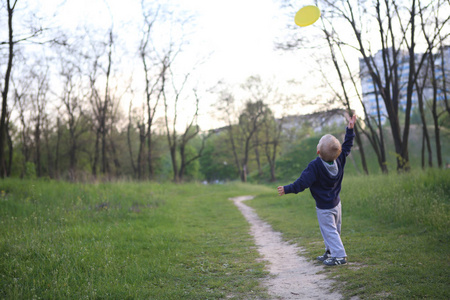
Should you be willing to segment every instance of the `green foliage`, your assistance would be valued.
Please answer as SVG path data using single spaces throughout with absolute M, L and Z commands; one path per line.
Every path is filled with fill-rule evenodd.
M 199 171 L 200 169 L 200 163 L 197 158 L 196 160 L 192 161 L 186 168 L 185 173 L 185 178 L 183 179 L 200 179 L 201 175 Z M 197 155 L 198 155 L 197 151 L 193 146 L 189 145 L 187 145 L 185 149 L 186 155 L 186 160 L 189 160 Z
M 337 285 L 347 297 L 357 296 L 362 299 L 377 299 L 381 298 L 396 299 L 448 299 L 450 295 L 447 287 L 450 274 L 448 255 L 448 247 L 450 220 L 450 170 L 439 170 L 433 169 L 425 172 L 418 172 L 398 175 L 348 176 L 344 178 L 341 196 L 343 208 L 343 222 L 342 237 L 349 259 L 349 265 L 336 268 L 328 268 L 324 271 L 337 280 Z M 323 241 L 318 227 L 314 201 L 308 190 L 297 195 L 286 195 L 281 198 L 271 195 L 263 195 L 249 202 L 257 211 L 258 215 L 270 223 L 276 231 L 281 231 L 285 239 L 295 242 L 307 250 L 307 257 L 314 261 L 315 257 L 323 253 Z
M 233 158 L 229 155 L 232 153 L 225 151 L 224 147 L 226 146 L 220 136 L 216 137 L 212 137 L 207 143 L 202 156 L 199 161 L 200 163 L 200 170 L 206 180 L 210 181 L 221 180 L 226 180 L 235 179 L 238 173 L 237 169 L 233 163 Z
M 288 152 L 284 154 L 278 159 L 276 167 L 277 175 L 277 179 L 286 181 L 293 180 L 299 177 L 301 173 L 307 166 L 311 161 L 317 157 L 317 145 L 320 139 L 321 138 L 317 136 L 313 136 L 302 140 L 297 144 L 295 144 L 290 147 Z
M 28 179 L 35 179 L 36 177 L 36 168 L 34 163 L 30 162 L 26 162 L 25 167 L 24 177 Z

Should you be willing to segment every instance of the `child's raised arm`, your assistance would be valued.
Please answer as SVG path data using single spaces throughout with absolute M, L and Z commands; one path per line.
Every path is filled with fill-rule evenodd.
M 353 129 L 355 125 L 357 117 L 358 116 L 354 115 L 350 118 L 347 118 L 348 122 L 348 125 L 346 131 L 345 139 L 343 144 L 342 145 L 342 151 L 347 157 L 350 153 L 351 149 L 353 145 L 353 140 L 355 136 Z
M 353 129 L 356 122 L 356 119 L 357 117 L 355 113 L 351 118 L 348 118 L 348 126 L 346 126 L 350 129 Z

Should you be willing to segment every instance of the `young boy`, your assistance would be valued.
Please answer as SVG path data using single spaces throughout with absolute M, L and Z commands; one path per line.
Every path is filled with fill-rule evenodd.
M 353 145 L 354 134 L 353 130 L 357 115 L 353 115 L 353 117 L 349 119 L 344 142 L 341 147 L 340 142 L 333 136 L 329 134 L 322 137 L 317 146 L 317 153 L 319 157 L 309 163 L 306 169 L 302 172 L 300 177 L 294 183 L 284 186 L 278 186 L 278 192 L 280 196 L 291 193 L 299 193 L 309 188 L 312 195 L 316 202 L 316 208 L 319 225 L 324 241 L 326 249 L 325 254 L 316 258 L 328 266 L 347 264 L 347 256 L 340 236 L 341 230 L 341 206 L 339 194 L 344 173 L 344 167 L 346 162 L 346 158 L 349 154 Z

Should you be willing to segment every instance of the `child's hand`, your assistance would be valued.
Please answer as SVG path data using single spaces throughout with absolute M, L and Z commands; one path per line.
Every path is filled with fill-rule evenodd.
M 355 113 L 351 118 L 348 119 L 348 126 L 346 126 L 350 129 L 353 129 L 356 122 L 356 119 L 357 117 Z
M 279 196 L 285 195 L 284 187 L 282 186 L 278 186 L 278 188 L 277 188 Z

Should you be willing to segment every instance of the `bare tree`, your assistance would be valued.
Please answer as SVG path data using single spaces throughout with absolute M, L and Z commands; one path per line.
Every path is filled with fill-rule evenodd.
M 109 163 L 107 157 L 107 140 L 106 138 L 108 129 L 107 124 L 108 110 L 110 107 L 110 82 L 112 63 L 112 58 L 114 41 L 112 27 L 108 33 L 109 38 L 107 43 L 105 43 L 98 54 L 94 44 L 92 51 L 94 55 L 92 62 L 92 69 L 89 75 L 91 92 L 89 99 L 94 112 L 96 137 L 94 155 L 92 166 L 92 174 L 97 177 L 97 169 L 100 158 L 101 158 L 101 173 L 106 174 L 110 171 Z M 100 91 L 97 83 L 99 74 L 98 74 L 100 68 L 103 71 L 105 80 L 103 95 Z M 107 60 L 104 66 L 101 65 L 101 60 L 103 53 L 105 50 Z
M 3 79 L 2 94 L 2 103 L 0 117 L 0 178 L 2 178 L 6 175 L 5 144 L 9 135 L 7 121 L 8 115 L 9 113 L 7 108 L 8 104 L 8 99 L 9 87 L 15 52 L 14 46 L 19 43 L 32 39 L 40 35 L 44 29 L 40 27 L 38 28 L 29 27 L 30 32 L 22 35 L 15 36 L 13 33 L 13 18 L 15 14 L 18 0 L 7 0 L 5 6 L 7 13 L 7 19 L 8 41 L 0 41 L 0 46 L 4 45 L 8 45 L 8 55 L 7 53 L 8 60 L 6 66 L 5 75 Z
M 32 118 L 34 122 L 34 138 L 35 158 L 36 172 L 38 177 L 42 177 L 41 148 L 41 137 L 42 131 L 43 121 L 46 117 L 47 95 L 49 90 L 48 75 L 48 67 L 45 63 L 43 70 L 38 68 L 36 71 L 32 72 L 33 81 L 37 82 L 34 90 L 33 88 L 30 95 L 32 107 Z M 43 63 L 38 60 L 37 64 L 41 65 Z
M 54 163 L 55 177 L 58 178 L 59 178 L 60 174 L 60 165 L 59 161 L 60 153 L 60 149 L 62 133 L 62 128 L 61 120 L 59 116 L 57 116 L 56 125 L 56 136 L 55 155 Z
M 395 15 L 395 3 L 384 1 L 385 8 L 382 2 L 377 0 L 375 3 L 376 19 L 378 23 L 382 48 L 381 52 L 382 56 L 382 70 L 374 60 L 365 45 L 358 21 L 355 16 L 354 9 L 350 1 L 344 1 L 342 7 L 338 6 L 334 3 L 326 1 L 332 7 L 336 9 L 340 14 L 350 25 L 359 48 L 358 49 L 368 70 L 368 72 L 381 95 L 385 104 L 389 119 L 397 157 L 397 170 L 409 170 L 410 166 L 409 164 L 408 143 L 410 113 L 412 102 L 410 88 L 410 84 L 408 87 L 408 95 L 406 101 L 406 108 L 403 135 L 401 133 L 401 126 L 399 118 L 400 100 L 400 76 L 398 67 L 401 61 L 404 57 L 401 52 L 396 38 L 397 34 L 394 29 L 393 23 Z M 406 38 L 405 36 L 401 41 Z
M 133 175 L 136 176 L 137 174 L 137 168 L 134 162 L 133 148 L 132 143 L 132 137 L 133 124 L 132 109 L 132 105 L 133 101 L 131 99 L 129 106 L 128 116 L 127 135 L 127 143 L 129 154 L 131 164 L 133 172 Z
M 71 179 L 76 179 L 77 157 L 79 138 L 83 133 L 87 131 L 87 126 L 83 126 L 83 122 L 82 122 L 84 114 L 82 108 L 86 96 L 83 95 L 82 76 L 81 70 L 78 65 L 67 59 L 61 57 L 61 69 L 60 74 L 63 81 L 63 88 L 60 97 L 67 121 L 69 133 L 69 172 L 73 178 Z
M 325 0 L 321 2 L 329 9 L 329 13 L 340 18 L 346 22 L 353 34 L 353 40 L 344 44 L 357 50 L 362 57 L 362 61 L 375 86 L 376 91 L 380 94 L 387 112 L 397 158 L 397 171 L 407 171 L 410 167 L 409 163 L 408 140 L 410 131 L 410 118 L 413 101 L 415 79 L 418 75 L 422 65 L 416 61 L 417 30 L 418 26 L 416 20 L 418 14 L 417 10 L 418 0 L 412 0 L 402 7 L 395 1 L 388 0 L 382 1 L 375 1 L 372 6 L 365 2 L 346 0 Z M 372 44 L 365 34 L 370 31 L 371 20 L 375 21 L 377 25 L 379 41 L 381 46 L 380 55 L 380 61 L 377 61 L 372 53 Z M 407 66 L 408 71 L 407 76 L 402 76 L 401 66 Z M 368 14 L 371 9 L 374 13 L 374 19 Z M 404 115 L 403 121 L 399 118 Z M 402 81 L 406 78 L 406 82 Z
M 273 85 L 268 83 L 263 83 L 263 82 L 260 76 L 250 76 L 245 83 L 241 85 L 242 89 L 248 93 L 249 101 L 252 102 L 256 102 L 260 101 L 263 102 L 267 102 L 274 99 L 271 98 L 276 94 L 276 90 L 273 89 Z M 255 158 L 257 165 L 259 177 L 263 174 L 262 168 L 262 164 L 260 152 L 261 148 L 264 143 L 261 139 L 265 137 L 259 130 L 253 135 L 252 142 L 252 147 L 255 154 Z M 269 112 L 269 110 L 266 111 Z
M 264 135 L 265 139 L 264 144 L 264 152 L 268 162 L 270 169 L 270 181 L 273 182 L 277 181 L 275 171 L 277 154 L 281 145 L 284 117 L 277 121 L 272 114 L 265 114 L 263 121 Z
M 269 107 L 260 100 L 252 103 L 251 101 L 246 102 L 245 107 L 243 111 L 239 117 L 239 127 L 241 139 L 240 141 L 242 149 L 242 153 L 240 165 L 242 166 L 240 177 L 242 182 L 247 182 L 249 156 L 252 145 L 251 141 L 256 133 L 257 134 L 260 129 L 262 125 L 262 120 Z
M 427 8 L 422 6 L 420 1 L 418 0 L 419 14 L 421 22 L 421 27 L 424 39 L 425 39 L 428 46 L 426 58 L 428 59 L 429 68 L 431 72 L 432 98 L 432 114 L 433 118 L 436 148 L 436 152 L 438 167 L 442 169 L 442 159 L 440 135 L 439 116 L 437 99 L 438 95 L 438 85 L 439 79 L 438 79 L 436 62 L 437 60 L 433 50 L 443 43 L 441 42 L 446 39 L 450 34 L 444 32 L 445 37 L 442 36 L 442 31 L 448 23 L 450 19 L 450 15 L 442 20 L 439 17 L 441 6 L 440 0 L 434 8 L 431 3 L 427 5 L 432 8 L 430 10 L 434 20 L 431 25 L 425 20 L 428 19 L 425 15 Z M 446 95 L 446 90 L 442 91 Z M 445 66 L 442 65 L 443 71 Z M 448 102 L 444 101 L 445 105 Z M 422 60 L 424 62 L 424 56 Z
M 198 136 L 200 132 L 200 128 L 198 124 L 198 116 L 199 106 L 200 100 L 196 91 L 194 89 L 195 99 L 195 111 L 192 118 L 190 122 L 186 127 L 184 133 L 181 135 L 179 145 L 180 160 L 181 160 L 180 164 L 179 173 L 178 177 L 180 181 L 183 181 L 186 169 L 193 162 L 201 157 L 204 149 L 206 140 L 209 138 L 210 134 L 203 136 L 202 141 L 201 147 L 196 154 L 188 158 L 186 151 L 186 147 L 191 140 Z
M 277 153 L 281 144 L 283 124 L 284 117 L 277 121 L 272 111 L 265 103 L 271 103 L 282 107 L 286 105 L 286 100 L 280 94 L 278 90 L 274 85 L 273 82 L 265 81 L 264 82 L 260 76 L 250 76 L 241 87 L 248 92 L 249 101 L 257 106 L 261 104 L 262 115 L 259 121 L 255 122 L 256 128 L 252 138 L 253 142 L 252 147 L 254 150 L 259 174 L 261 177 L 263 173 L 262 168 L 263 158 L 266 158 L 270 168 L 270 181 L 276 181 L 275 170 Z
M 176 153 L 178 144 L 177 124 L 178 114 L 178 106 L 180 98 L 182 95 L 183 90 L 190 75 L 190 73 L 185 74 L 177 86 L 176 80 L 174 74 L 170 71 L 172 81 L 173 103 L 173 113 L 172 122 L 170 122 L 169 117 L 169 104 L 166 85 L 162 84 L 162 93 L 164 102 L 165 114 L 164 120 L 165 118 L 166 133 L 171 157 L 172 165 L 174 175 L 173 182 L 180 182 L 179 171 L 179 166 L 178 166 Z M 168 55 L 166 56 L 164 60 L 168 70 L 170 70 L 171 63 L 176 55 L 175 55 L 170 59 L 172 51 L 168 51 Z M 162 81 L 164 83 L 166 80 L 164 75 Z
M 111 153 L 114 166 L 114 175 L 117 177 L 121 175 L 121 164 L 118 155 L 118 144 L 115 139 L 120 136 L 120 129 L 117 125 L 122 118 L 122 115 L 120 107 L 120 103 L 124 94 L 128 91 L 129 87 L 124 89 L 124 91 L 120 94 L 117 90 L 117 85 L 116 88 L 110 91 L 110 96 L 111 100 L 109 105 L 110 107 L 107 119 L 110 122 L 107 124 L 108 128 L 108 133 L 107 150 Z
M 30 106 L 29 100 L 26 96 L 31 83 L 31 78 L 23 73 L 23 76 L 17 80 L 13 76 L 11 79 L 14 91 L 14 101 L 17 106 L 18 117 L 20 125 L 20 132 L 21 150 L 23 158 L 22 163 L 22 171 L 20 175 L 23 178 L 26 167 L 26 162 L 30 161 L 31 151 L 31 146 L 30 131 L 28 127 L 29 123 L 29 116 L 26 115 L 31 111 Z
M 338 48 L 349 76 L 351 80 L 352 86 L 356 92 L 361 104 L 364 108 L 365 116 L 370 127 L 370 119 L 365 108 L 365 106 L 358 91 L 357 85 L 355 79 L 355 77 L 350 68 L 346 57 L 342 54 L 342 50 L 339 41 L 335 42 L 332 38 L 332 34 L 325 27 L 324 21 L 322 24 L 322 31 L 323 31 L 330 50 L 331 58 L 338 75 L 340 84 L 342 90 L 343 96 L 339 93 L 335 91 L 335 95 L 339 98 L 340 102 L 345 106 L 350 117 L 355 113 L 351 106 L 350 99 L 344 79 L 344 76 L 337 58 L 335 51 L 335 47 Z M 365 155 L 364 147 L 360 135 L 361 126 L 357 123 L 355 127 L 355 136 L 361 157 L 362 166 L 365 174 L 369 174 Z M 383 139 L 381 143 L 372 143 L 375 149 L 378 159 L 379 164 L 384 173 L 387 173 L 386 160 Z M 376 139 L 377 137 L 372 129 L 372 138 Z M 327 78 L 326 73 L 323 78 Z M 330 87 L 334 90 L 334 89 L 330 83 Z M 332 32 L 335 34 L 334 27 Z
M 421 159 L 421 163 L 423 170 L 425 167 L 425 144 L 428 152 L 428 166 L 432 168 L 432 152 L 430 138 L 428 133 L 427 124 L 424 108 L 424 91 L 427 85 L 428 77 L 428 63 L 425 68 L 422 72 L 422 76 L 417 76 L 415 81 L 415 85 L 417 93 L 419 114 L 422 122 L 422 137 L 423 135 L 422 142 Z M 424 56 L 428 55 L 425 52 Z
M 11 118 L 11 112 L 10 110 L 6 119 L 6 125 L 7 127 L 6 132 L 6 136 L 8 147 L 9 156 L 8 157 L 8 161 L 7 165 L 5 162 L 6 168 L 6 176 L 10 176 L 12 171 L 13 159 L 14 148 L 13 141 L 11 134 L 11 129 L 12 125 Z
M 138 125 L 141 139 L 146 137 L 147 141 L 147 160 L 150 179 L 153 178 L 154 174 L 152 149 L 153 147 L 153 131 L 153 125 L 158 106 L 164 87 L 167 69 L 166 59 L 159 60 L 155 59 L 156 51 L 154 48 L 150 48 L 150 44 L 152 40 L 152 30 L 158 18 L 160 10 L 159 6 L 153 11 L 147 12 L 144 6 L 144 2 L 142 2 L 142 6 L 144 21 L 144 28 L 139 50 L 140 57 L 143 64 L 145 80 L 145 94 L 147 114 L 147 121 L 146 132 L 142 130 L 142 126 Z M 138 159 L 139 160 L 138 169 L 144 162 L 142 155 L 144 148 L 140 148 Z M 156 69 L 159 62 L 159 74 L 154 74 L 151 70 L 154 65 Z M 139 169 L 139 178 L 143 177 L 141 173 L 144 170 Z
M 231 147 L 231 151 L 233 155 L 234 163 L 237 169 L 240 177 L 243 172 L 243 168 L 241 162 L 239 158 L 238 139 L 239 131 L 238 127 L 235 123 L 234 117 L 235 117 L 234 105 L 235 99 L 233 95 L 229 90 L 223 89 L 219 94 L 218 110 L 221 111 L 225 119 L 226 124 L 227 124 L 226 128 L 228 137 L 228 142 L 227 144 Z
M 9 87 L 11 72 L 13 64 L 14 51 L 13 28 L 12 24 L 13 16 L 17 0 L 13 1 L 7 0 L 8 25 L 8 40 L 9 50 L 8 61 L 4 79 L 4 83 L 2 93 L 2 106 L 0 118 L 0 178 L 6 177 L 5 154 L 5 142 L 7 134 L 6 117 L 7 119 L 7 103 Z
M 145 175 L 145 170 L 146 154 L 145 156 L 146 143 L 148 135 L 147 132 L 148 124 L 145 120 L 144 114 L 146 110 L 145 107 L 146 104 L 143 103 L 141 108 L 132 109 L 132 101 L 130 101 L 129 110 L 127 132 L 127 137 L 128 149 L 132 167 L 134 175 L 140 180 L 143 180 Z M 136 163 L 133 152 L 132 139 L 134 128 L 136 128 L 138 137 L 138 151 L 136 159 Z
M 450 46 L 445 46 L 444 42 L 444 38 L 440 35 L 440 48 L 439 46 L 441 61 L 441 68 L 442 84 L 442 88 L 444 99 L 445 108 L 448 114 L 450 115 L 450 108 L 448 96 L 449 93 L 448 86 L 450 84 L 449 79 L 450 81 L 449 69 L 446 64 L 445 57 L 445 50 L 449 48 Z
M 233 156 L 234 162 L 240 178 L 242 182 L 247 182 L 247 176 L 249 172 L 249 165 L 251 151 L 255 145 L 254 140 L 254 135 L 259 133 L 262 128 L 264 115 L 268 113 L 268 106 L 260 100 L 252 102 L 252 99 L 247 99 L 242 109 L 238 109 L 239 113 L 236 112 L 235 107 L 235 100 L 234 95 L 230 92 L 228 88 L 224 88 L 218 93 L 220 94 L 217 105 L 218 110 L 220 111 L 227 125 L 225 127 L 228 139 L 226 144 L 229 146 Z
M 43 134 L 44 138 L 45 148 L 47 155 L 47 168 L 48 176 L 51 178 L 55 178 L 55 170 L 54 165 L 53 150 L 50 143 L 50 138 L 53 132 L 51 123 L 49 115 L 46 115 L 43 121 Z

